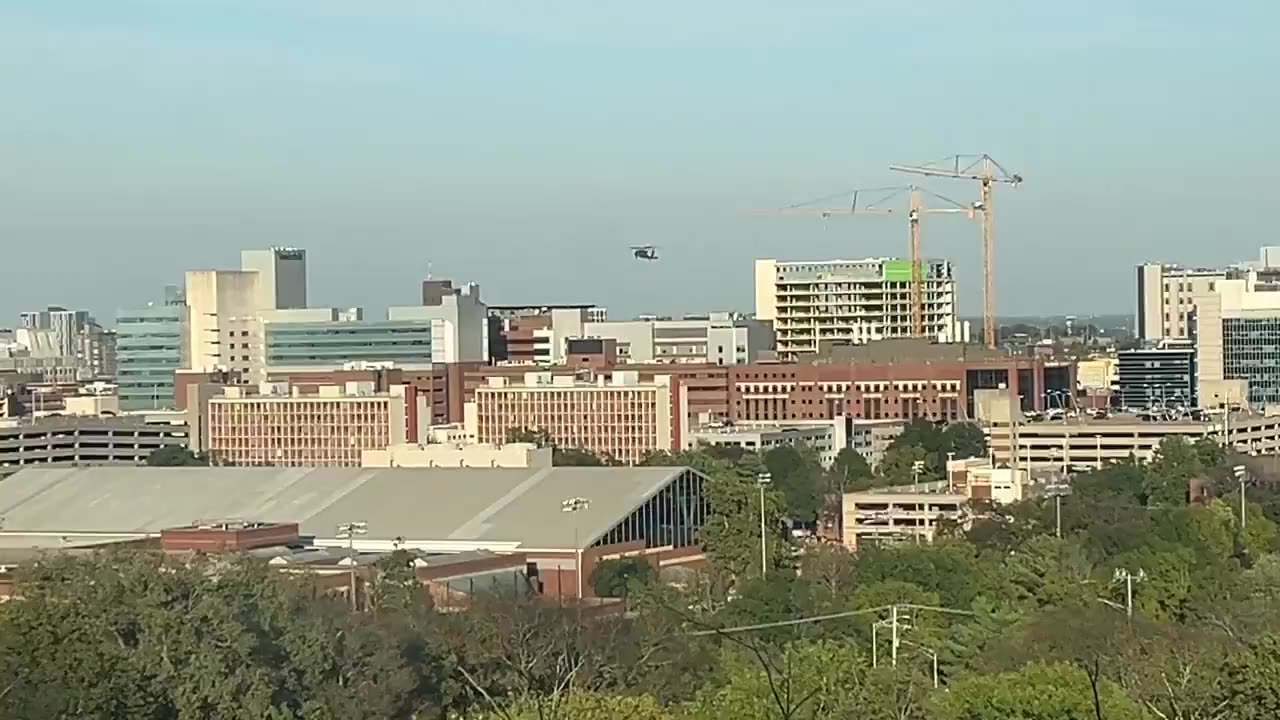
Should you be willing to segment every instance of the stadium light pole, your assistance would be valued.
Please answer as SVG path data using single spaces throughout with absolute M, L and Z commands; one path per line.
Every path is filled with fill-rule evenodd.
M 761 472 L 756 477 L 759 492 L 760 508 L 761 578 L 765 578 L 767 571 L 767 554 L 766 531 L 765 500 L 765 489 L 772 481 L 771 473 L 767 472 Z
M 356 561 L 354 549 L 354 536 L 368 534 L 367 523 L 363 521 L 355 521 L 341 524 L 337 528 L 336 538 L 348 540 L 348 553 L 351 606 L 353 611 L 358 610 L 357 597 L 356 570 Z
M 583 596 L 582 565 L 582 553 L 578 533 L 578 525 L 576 519 L 573 520 L 574 531 L 575 572 L 576 578 L 576 594 L 580 612 L 581 603 Z M 565 513 L 576 513 L 588 509 L 590 505 L 590 500 L 582 497 L 572 497 L 561 502 L 561 511 Z

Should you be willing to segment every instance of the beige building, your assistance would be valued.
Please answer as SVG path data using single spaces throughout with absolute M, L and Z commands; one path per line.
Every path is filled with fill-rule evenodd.
M 680 423 L 687 415 L 687 407 L 668 376 L 659 376 L 650 383 L 639 383 L 637 372 L 616 370 L 611 376 L 598 376 L 594 382 L 542 373 L 526 373 L 522 384 L 513 383 L 502 377 L 489 378 L 489 384 L 476 389 L 474 402 L 468 404 L 465 413 L 468 433 L 482 443 L 497 444 L 504 443 L 510 431 L 523 429 L 545 431 L 558 447 L 581 449 L 610 456 L 625 464 L 636 464 L 655 451 L 681 448 Z
M 404 444 L 394 445 L 382 450 L 367 450 L 363 452 L 361 465 L 365 467 L 518 468 L 552 467 L 552 448 L 541 448 L 529 443 L 511 443 L 499 445 L 477 444 L 433 444 Z
M 256 271 L 230 270 L 200 270 L 186 272 L 186 302 L 189 308 L 185 344 L 190 350 L 189 369 L 206 372 L 224 369 L 239 373 L 250 382 L 260 381 L 263 364 L 263 341 L 258 307 L 260 274 Z
M 1026 468 L 994 467 L 987 457 L 948 460 L 946 467 L 948 492 L 963 494 L 971 500 L 987 501 L 996 504 L 1007 504 L 1022 501 L 1029 474 Z
M 947 492 L 945 482 L 924 485 L 897 487 L 845 494 L 843 500 L 842 543 L 853 551 L 866 544 L 891 544 L 903 542 L 932 542 L 940 525 L 947 522 L 965 523 L 968 496 L 960 493 Z
M 1076 373 L 1077 385 L 1081 388 L 1088 390 L 1110 390 L 1116 381 L 1118 370 L 1118 359 L 1113 357 L 1097 357 L 1078 361 L 1076 365 Z
M 388 393 L 375 393 L 371 383 L 348 383 L 344 386 L 323 386 L 317 395 L 302 395 L 284 385 L 263 385 L 256 389 L 233 386 L 223 388 L 221 394 L 203 398 L 187 411 L 198 415 L 199 441 L 194 450 L 207 450 L 216 464 L 247 466 L 360 466 L 364 451 L 380 450 L 406 442 L 407 408 L 405 386 L 392 386 Z

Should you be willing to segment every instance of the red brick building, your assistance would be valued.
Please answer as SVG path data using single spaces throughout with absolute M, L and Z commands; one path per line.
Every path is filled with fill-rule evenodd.
M 741 365 L 728 368 L 730 417 L 739 421 L 828 419 L 842 414 L 863 419 L 908 419 L 920 417 L 935 421 L 953 421 L 972 418 L 974 390 L 1006 388 L 1026 410 L 1043 410 L 1047 391 L 1074 389 L 1074 367 L 1037 358 L 1009 356 L 965 345 L 940 345 L 911 340 L 887 340 L 865 345 L 834 348 L 825 356 L 803 363 Z

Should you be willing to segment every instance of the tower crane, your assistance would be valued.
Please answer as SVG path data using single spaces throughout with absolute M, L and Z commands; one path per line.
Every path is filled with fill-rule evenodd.
M 966 214 L 972 218 L 976 208 L 931 192 L 915 185 L 856 189 L 794 204 L 773 210 L 753 211 L 752 214 L 795 216 L 816 216 L 825 219 L 836 216 L 905 214 L 908 220 L 911 273 L 910 295 L 912 336 L 919 337 L 925 336 L 920 220 L 924 214 Z M 891 205 L 904 196 L 907 201 L 905 209 Z M 924 197 L 937 201 L 940 207 L 926 207 Z M 834 201 L 848 197 L 848 205 L 834 206 Z M 871 202 L 859 203 L 868 197 L 872 198 Z
M 972 205 L 973 210 L 982 212 L 983 264 L 983 334 L 986 347 L 995 348 L 997 340 L 994 294 L 993 265 L 993 241 L 994 225 L 993 192 L 995 184 L 1002 183 L 1015 187 L 1023 182 L 1022 176 L 1016 173 L 1010 173 L 989 155 L 984 153 L 979 155 L 953 155 L 937 161 L 915 165 L 895 164 L 889 166 L 891 170 L 931 177 L 976 180 L 980 183 L 980 199 Z

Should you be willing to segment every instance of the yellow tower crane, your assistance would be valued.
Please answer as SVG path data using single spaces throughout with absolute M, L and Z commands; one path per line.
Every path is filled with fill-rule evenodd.
M 966 214 L 972 218 L 976 208 L 933 193 L 914 185 L 849 190 L 771 210 L 750 211 L 752 214 L 795 216 L 815 216 L 825 219 L 835 216 L 906 214 L 908 220 L 911 273 L 910 295 L 912 336 L 925 337 L 924 299 L 920 220 L 923 214 Z M 894 207 L 890 204 L 905 196 L 907 201 L 905 208 Z M 937 201 L 940 207 L 926 207 L 924 197 Z M 848 205 L 833 206 L 833 201 L 848 197 Z M 868 197 L 873 199 L 869 202 L 862 202 Z
M 1008 172 L 988 154 L 975 155 L 955 155 L 933 162 L 915 165 L 897 164 L 889 166 L 891 170 L 932 177 L 977 180 L 980 184 L 980 199 L 972 205 L 973 209 L 982 213 L 983 261 L 983 335 L 986 347 L 995 348 L 997 341 L 994 292 L 993 265 L 993 242 L 994 224 L 993 191 L 995 184 L 1001 183 L 1016 187 L 1024 181 L 1021 175 Z

